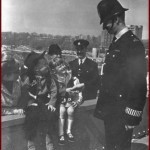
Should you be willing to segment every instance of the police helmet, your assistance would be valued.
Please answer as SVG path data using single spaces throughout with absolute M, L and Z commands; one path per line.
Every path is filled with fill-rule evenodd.
M 127 8 L 123 8 L 121 4 L 116 0 L 102 0 L 102 2 L 101 0 L 97 6 L 97 10 L 100 18 L 101 19 L 100 24 L 101 24 L 117 15 L 122 13 L 128 10 Z

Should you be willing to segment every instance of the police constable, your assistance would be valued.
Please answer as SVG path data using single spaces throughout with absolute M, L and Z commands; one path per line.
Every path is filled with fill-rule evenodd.
M 133 130 L 135 126 L 139 125 L 142 118 L 142 114 L 146 99 L 146 70 L 145 51 L 143 46 L 140 40 L 126 27 L 125 22 L 125 13 L 128 9 L 122 7 L 120 3 L 116 0 L 103 0 L 98 4 L 97 8 L 100 19 L 100 24 L 103 24 L 103 29 L 107 30 L 109 34 L 114 34 L 114 39 L 111 44 L 107 53 L 103 69 L 99 98 L 96 107 L 95 112 L 95 116 L 99 118 L 104 120 L 105 130 L 106 150 L 131 150 L 131 142 Z
M 79 78 L 80 83 L 84 86 L 83 95 L 83 99 L 85 100 L 92 99 L 96 98 L 97 94 L 98 86 L 98 68 L 97 63 L 96 63 L 90 59 L 86 57 L 86 53 L 87 47 L 89 44 L 88 40 L 80 39 L 79 40 L 75 40 L 74 42 L 75 50 L 76 48 L 78 58 L 70 62 L 70 66 L 72 70 L 72 75 L 77 77 L 78 78 Z

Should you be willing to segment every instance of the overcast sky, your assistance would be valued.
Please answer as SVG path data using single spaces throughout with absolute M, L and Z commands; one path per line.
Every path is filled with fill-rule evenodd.
M 100 0 L 2 0 L 2 31 L 23 32 L 33 32 L 50 34 L 59 35 L 77 35 L 81 34 L 88 35 L 88 34 L 97 36 L 101 34 L 101 28 L 99 24 L 99 19 L 96 7 Z M 126 25 L 143 25 L 143 39 L 148 39 L 148 0 L 119 0 L 125 8 L 130 8 L 126 13 Z

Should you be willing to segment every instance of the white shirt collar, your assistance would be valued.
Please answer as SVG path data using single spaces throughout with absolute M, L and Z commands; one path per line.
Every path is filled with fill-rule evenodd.
M 86 58 L 86 57 L 82 59 L 82 64 L 85 62 Z M 80 63 L 81 59 L 78 58 L 78 62 L 80 65 L 81 61 Z
M 117 38 L 115 41 L 117 40 L 124 34 L 128 31 L 128 28 L 126 27 L 120 31 L 115 37 Z

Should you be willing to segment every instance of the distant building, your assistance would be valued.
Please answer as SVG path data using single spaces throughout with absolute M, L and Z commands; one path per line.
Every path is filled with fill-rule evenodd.
M 75 36 L 75 40 L 82 39 L 87 39 L 87 35 L 83 35 L 81 34 L 77 36 Z
M 113 38 L 113 35 L 109 34 L 107 31 L 108 30 L 103 30 L 101 36 L 101 47 L 106 48 L 108 48 Z
M 143 27 L 142 25 L 127 25 L 128 29 L 132 31 L 140 40 L 142 39 L 142 35 Z

